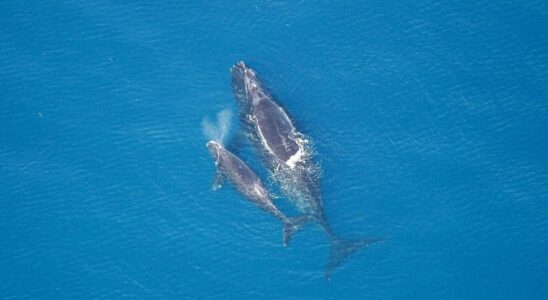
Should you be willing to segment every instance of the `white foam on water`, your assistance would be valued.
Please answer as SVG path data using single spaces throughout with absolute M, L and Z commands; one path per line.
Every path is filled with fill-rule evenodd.
M 301 161 L 302 161 L 303 152 L 302 149 L 300 149 L 286 161 L 286 163 L 291 169 L 295 168 L 296 164 Z

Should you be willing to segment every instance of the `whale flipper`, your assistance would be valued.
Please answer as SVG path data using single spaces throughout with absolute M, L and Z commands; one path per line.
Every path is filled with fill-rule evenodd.
M 312 219 L 312 217 L 308 216 L 301 216 L 299 217 L 288 218 L 284 221 L 283 236 L 283 244 L 286 248 L 287 247 L 293 236 L 295 232 Z
M 326 280 L 329 280 L 331 275 L 337 267 L 341 265 L 347 258 L 361 249 L 366 247 L 373 243 L 385 240 L 381 238 L 377 238 L 354 240 L 348 240 L 334 237 L 332 238 L 331 253 L 330 258 L 325 270 L 325 276 Z
M 225 181 L 225 177 L 218 169 L 213 179 L 212 185 L 211 188 L 214 192 L 215 191 L 219 189 L 222 188 L 223 185 Z

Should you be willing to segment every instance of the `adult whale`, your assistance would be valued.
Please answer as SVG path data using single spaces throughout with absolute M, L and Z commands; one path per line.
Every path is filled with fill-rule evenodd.
M 298 132 L 285 110 L 275 102 L 273 98 L 263 85 L 254 71 L 241 61 L 231 67 L 233 92 L 239 105 L 240 118 L 243 123 L 256 147 L 260 149 L 264 159 L 271 173 L 290 200 L 301 212 L 315 218 L 327 234 L 331 242 L 331 255 L 325 271 L 327 280 L 333 271 L 338 266 L 350 255 L 360 249 L 380 239 L 372 239 L 352 240 L 344 239 L 335 234 L 326 219 L 323 207 L 320 189 L 320 177 L 321 171 L 319 165 L 313 161 L 312 152 L 309 140 L 304 134 Z
M 284 224 L 283 235 L 283 245 L 287 246 L 292 237 L 293 233 L 297 230 L 304 224 L 311 219 L 310 216 L 305 216 L 290 218 L 284 215 L 274 204 L 270 198 L 266 189 L 259 178 L 242 160 L 222 146 L 219 142 L 211 140 L 206 145 L 215 163 L 217 173 L 216 173 L 213 185 L 214 190 L 221 186 L 224 179 L 228 179 L 244 197 L 254 203 L 267 212 L 279 219 Z

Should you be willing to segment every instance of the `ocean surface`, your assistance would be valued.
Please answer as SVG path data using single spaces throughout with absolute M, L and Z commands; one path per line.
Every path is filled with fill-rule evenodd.
M 111 1 L 1 1 L 0 14 L 0 299 L 548 299 L 548 2 L 539 0 L 519 1 Z M 335 231 L 346 238 L 383 237 L 387 240 L 357 252 L 325 282 L 323 271 L 329 255 L 329 241 L 319 227 L 311 224 L 298 233 L 289 248 L 282 247 L 280 222 L 243 199 L 230 185 L 214 192 L 210 189 L 215 170 L 207 149 L 201 122 L 227 108 L 236 113 L 229 68 L 241 59 L 253 67 L 302 132 L 312 138 L 317 160 L 323 168 L 322 189 L 326 215 Z M 283 210 L 293 212 L 245 139 L 234 116 L 227 147 L 234 149 L 262 176 Z

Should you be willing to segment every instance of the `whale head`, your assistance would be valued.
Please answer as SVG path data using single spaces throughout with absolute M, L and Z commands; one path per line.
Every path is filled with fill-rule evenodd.
M 235 97 L 241 104 L 246 106 L 251 105 L 257 100 L 255 96 L 258 91 L 262 90 L 261 84 L 254 70 L 250 69 L 242 60 L 234 65 L 231 69 L 232 79 L 232 84 L 233 90 Z
M 216 164 L 219 162 L 220 154 L 221 156 L 222 147 L 217 141 L 211 140 L 206 145 L 210 153 Z

